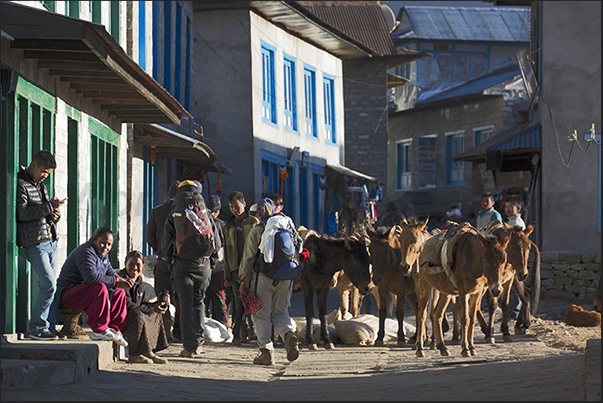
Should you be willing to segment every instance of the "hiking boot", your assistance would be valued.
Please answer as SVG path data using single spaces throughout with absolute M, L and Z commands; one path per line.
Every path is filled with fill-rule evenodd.
M 126 347 L 128 346 L 128 342 L 125 339 L 121 331 L 110 328 L 106 329 L 108 331 L 114 335 L 113 341 L 117 344 Z
M 198 347 L 194 352 L 188 351 L 190 350 L 184 349 L 182 350 L 179 355 L 182 357 L 189 358 L 194 358 L 198 357 L 198 355 L 203 353 L 204 352 L 202 348 L 200 347 Z
M 31 333 L 30 332 L 29 337 L 34 340 L 45 341 L 53 341 L 58 339 L 58 337 L 52 333 L 48 331 L 42 331 L 44 332 L 36 333 Z
M 260 354 L 253 360 L 253 364 L 262 365 L 273 365 L 275 364 L 274 357 L 274 350 L 264 349 L 260 349 Z
M 99 332 L 93 332 L 91 336 L 90 337 L 91 340 L 102 341 L 112 341 L 115 339 L 116 335 L 107 329 L 105 331 Z
M 294 332 L 290 331 L 285 336 L 285 342 L 287 354 L 287 359 L 290 361 L 294 361 L 299 357 L 298 338 Z

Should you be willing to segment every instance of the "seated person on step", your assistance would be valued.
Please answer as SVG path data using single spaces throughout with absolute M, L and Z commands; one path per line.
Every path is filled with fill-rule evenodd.
M 111 265 L 107 255 L 112 247 L 114 236 L 112 231 L 107 227 L 100 227 L 94 232 L 89 240 L 72 251 L 67 258 L 61 269 L 57 282 L 58 289 L 60 293 L 59 308 L 80 309 L 84 311 L 88 317 L 86 322 L 92 331 L 91 339 L 112 341 L 123 346 L 128 346 L 120 330 L 125 322 L 127 313 L 125 289 L 132 288 L 134 280 L 121 278 Z
M 134 285 L 126 291 L 127 318 L 122 330 L 125 338 L 128 342 L 128 352 L 129 356 L 128 363 L 156 363 L 164 364 L 168 361 L 154 353 L 163 350 L 169 347 L 167 336 L 163 322 L 162 315 L 167 311 L 170 302 L 169 294 L 165 294 L 165 299 L 159 297 L 157 302 L 151 302 L 147 296 L 143 279 L 140 275 L 144 266 L 143 256 L 141 252 L 134 250 L 125 255 L 125 268 L 117 272 L 122 277 L 134 281 Z

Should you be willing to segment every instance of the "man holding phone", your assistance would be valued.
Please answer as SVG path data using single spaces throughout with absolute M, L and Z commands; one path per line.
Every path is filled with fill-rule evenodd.
M 56 275 L 57 241 L 56 224 L 60 218 L 60 207 L 64 204 L 66 199 L 61 200 L 56 197 L 50 198 L 46 187 L 43 181 L 56 169 L 56 159 L 48 150 L 41 150 L 34 155 L 28 168 L 21 167 L 17 175 L 17 197 L 16 201 L 17 219 L 17 246 L 22 248 L 38 280 L 38 293 L 31 310 L 31 319 L 29 323 L 29 338 L 36 340 L 49 340 L 66 339 L 65 335 L 60 335 L 54 328 L 50 329 L 49 315 L 56 289 Z

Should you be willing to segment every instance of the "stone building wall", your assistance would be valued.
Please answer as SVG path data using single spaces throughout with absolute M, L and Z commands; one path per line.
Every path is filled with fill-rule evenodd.
M 576 254 L 568 253 L 543 253 L 541 255 L 541 296 L 548 298 L 558 298 L 578 303 L 592 303 L 601 275 L 601 252 L 596 252 Z

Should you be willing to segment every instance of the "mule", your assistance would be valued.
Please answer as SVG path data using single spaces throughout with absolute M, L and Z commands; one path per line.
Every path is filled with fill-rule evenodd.
M 309 234 L 304 241 L 304 248 L 308 250 L 309 256 L 302 264 L 300 282 L 304 298 L 304 303 L 306 318 L 306 338 L 309 349 L 316 351 L 317 347 L 313 334 L 313 324 L 314 312 L 313 301 L 315 293 L 320 323 L 320 336 L 326 349 L 334 348 L 327 329 L 327 296 L 334 274 L 338 271 L 343 269 L 346 274 L 362 295 L 367 295 L 371 290 L 372 286 L 370 268 L 370 259 L 364 238 L 357 239 L 352 237 L 339 238 L 321 237 L 316 234 Z
M 406 336 L 404 330 L 404 310 L 405 298 L 408 302 L 416 316 L 418 305 L 417 297 L 415 291 L 414 279 L 409 275 L 409 267 L 415 263 L 407 259 L 406 248 L 401 252 L 401 243 L 407 243 L 419 248 L 423 240 L 423 232 L 427 224 L 427 220 L 415 225 L 408 225 L 404 219 L 400 226 L 396 225 L 388 229 L 380 227 L 375 230 L 367 225 L 367 233 L 370 239 L 369 247 L 373 271 L 373 282 L 378 289 L 379 313 L 379 327 L 375 344 L 378 346 L 382 345 L 385 334 L 385 324 L 387 316 L 387 302 L 391 293 L 395 296 L 396 306 L 395 313 L 398 323 L 397 346 L 406 346 Z M 414 241 L 410 240 L 414 237 Z
M 450 255 L 442 253 L 442 266 L 438 267 L 428 260 L 425 249 L 428 245 L 439 250 L 438 244 L 442 241 L 440 237 L 431 237 L 425 241 L 424 248 L 419 257 L 420 266 L 418 271 L 419 291 L 419 306 L 417 322 L 416 357 L 424 357 L 424 341 L 426 312 L 429 296 L 426 291 L 428 284 L 440 293 L 432 312 L 436 322 L 434 326 L 436 347 L 442 356 L 448 356 L 449 352 L 444 343 L 441 325 L 445 310 L 453 296 L 457 296 L 459 305 L 461 333 L 461 356 L 466 357 L 477 355 L 473 342 L 473 332 L 475 325 L 477 308 L 482 291 L 487 285 L 489 291 L 495 296 L 500 296 L 502 289 L 502 274 L 507 261 L 507 255 L 505 249 L 510 240 L 510 236 L 506 237 L 501 241 L 494 236 L 485 236 L 470 226 L 462 227 L 448 245 L 452 248 L 452 261 L 448 260 Z
M 340 297 L 340 306 L 339 310 L 342 318 L 346 318 L 348 311 L 352 317 L 357 317 L 360 313 L 364 298 L 360 293 L 358 289 L 351 281 L 343 269 L 335 273 L 332 284 L 331 284 L 330 288 L 337 287 Z M 379 307 L 378 287 L 374 286 L 371 291 L 371 293 L 375 298 Z
M 503 291 L 499 299 L 489 294 L 488 299 L 488 307 L 489 319 L 486 323 L 483 313 L 478 306 L 477 319 L 487 342 L 494 344 L 493 329 L 493 324 L 496 309 L 500 299 L 502 316 L 501 321 L 501 330 L 504 341 L 511 341 L 508 323 L 508 306 L 511 289 L 516 292 L 522 303 L 521 311 L 515 323 L 515 335 L 525 334 L 531 323 L 530 312 L 530 295 L 523 282 L 529 274 L 528 262 L 533 243 L 528 237 L 534 231 L 535 223 L 528 225 L 524 231 L 517 227 L 512 227 L 498 220 L 479 230 L 482 232 L 493 235 L 501 239 L 510 235 L 510 240 L 506 248 L 507 258 L 507 264 L 503 272 Z M 535 247 L 536 260 L 531 278 L 540 277 L 540 261 L 539 250 Z M 540 293 L 534 286 L 534 280 L 531 288 L 533 292 Z

